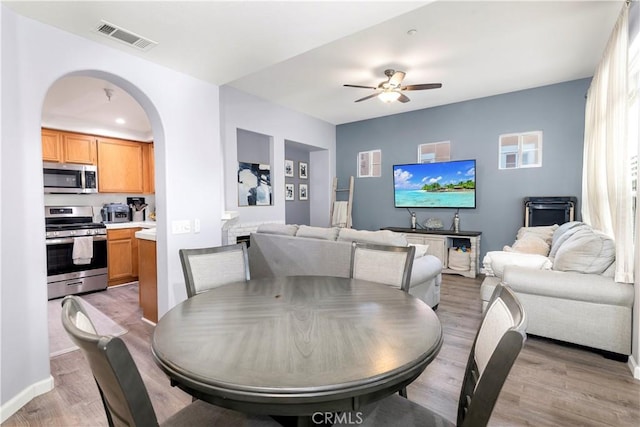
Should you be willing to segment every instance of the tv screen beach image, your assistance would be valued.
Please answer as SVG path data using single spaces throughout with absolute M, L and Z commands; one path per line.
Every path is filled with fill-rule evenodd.
M 475 208 L 475 160 L 465 160 L 448 162 L 394 165 L 394 198 L 396 207 L 470 208 Z

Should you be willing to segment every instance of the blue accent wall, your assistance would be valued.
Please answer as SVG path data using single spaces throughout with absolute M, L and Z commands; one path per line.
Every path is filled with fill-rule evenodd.
M 451 160 L 477 159 L 477 209 L 460 209 L 460 230 L 482 231 L 481 255 L 513 243 L 518 228 L 524 225 L 523 197 L 532 196 L 575 196 L 579 200 L 576 212 L 578 218 L 581 192 L 585 98 L 591 79 L 581 79 L 568 82 L 368 120 L 339 125 L 336 130 L 336 172 L 338 179 L 344 182 L 352 175 L 357 177 L 357 152 L 382 149 L 382 176 L 378 178 L 356 178 L 352 216 L 354 228 L 374 230 L 387 226 L 410 227 L 410 216 L 406 209 L 394 207 L 392 165 L 417 162 L 417 150 L 419 144 L 449 140 L 451 144 Z M 543 130 L 543 152 L 542 167 L 508 170 L 498 170 L 498 139 L 500 134 Z M 415 209 L 420 224 L 432 217 L 441 219 L 448 229 L 456 209 Z M 429 96 L 425 92 L 415 96 Z

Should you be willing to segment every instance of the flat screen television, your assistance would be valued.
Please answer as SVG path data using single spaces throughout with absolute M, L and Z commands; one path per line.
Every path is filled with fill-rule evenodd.
M 394 202 L 396 208 L 476 208 L 476 181 L 475 176 L 476 160 L 460 160 L 434 163 L 402 164 L 393 166 L 394 182 Z

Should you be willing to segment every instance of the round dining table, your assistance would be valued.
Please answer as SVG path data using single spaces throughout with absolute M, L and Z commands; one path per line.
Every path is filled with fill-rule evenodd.
M 175 385 L 197 398 L 217 405 L 250 413 L 284 416 L 309 417 L 318 412 L 357 411 L 362 406 L 397 392 L 416 379 L 439 352 L 443 339 L 441 324 L 433 310 L 420 300 L 396 288 L 381 284 L 355 279 L 318 276 L 292 276 L 257 279 L 229 284 L 195 295 L 172 308 L 158 322 L 153 333 L 152 352 L 157 363 Z

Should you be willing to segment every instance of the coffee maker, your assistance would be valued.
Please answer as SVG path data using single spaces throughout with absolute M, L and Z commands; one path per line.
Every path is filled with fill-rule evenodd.
M 147 205 L 144 197 L 127 197 L 126 202 L 129 207 L 129 217 L 131 221 L 146 221 L 146 211 Z

